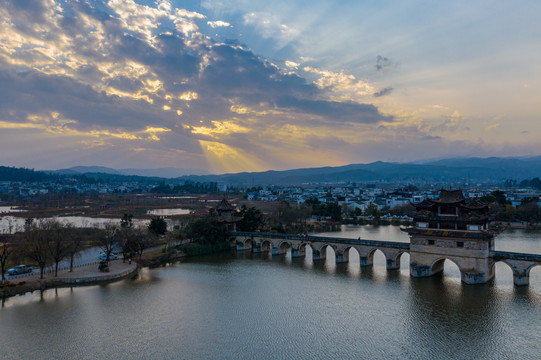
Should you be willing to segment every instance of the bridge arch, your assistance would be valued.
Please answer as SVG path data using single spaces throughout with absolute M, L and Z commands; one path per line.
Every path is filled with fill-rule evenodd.
M 444 270 L 444 264 L 446 260 L 447 260 L 456 266 L 458 269 L 461 280 L 465 282 L 464 277 L 465 277 L 464 270 L 459 261 L 450 257 L 441 257 L 431 263 L 430 267 L 430 271 L 431 275 L 442 274 Z
M 249 250 L 253 248 L 254 243 L 252 239 L 251 238 L 247 238 L 247 240 L 246 238 L 243 245 L 245 250 Z
M 313 250 L 313 260 L 325 260 L 327 259 L 328 251 L 327 251 L 330 247 L 336 256 L 337 251 L 337 249 L 336 245 L 332 244 L 319 243 L 312 243 L 311 246 Z
M 302 242 L 298 244 L 298 248 L 294 251 L 296 256 L 294 257 L 304 257 L 305 259 L 310 258 L 308 259 L 313 260 L 314 252 L 314 247 L 311 243 L 307 242 Z M 309 249 L 309 251 L 306 250 Z
M 530 281 L 530 274 L 532 269 L 538 266 L 541 266 L 541 264 L 537 263 L 531 263 L 527 262 L 515 261 L 511 259 L 501 259 L 503 260 L 494 261 L 491 267 L 491 272 L 495 267 L 495 263 L 504 263 L 512 270 L 513 276 L 513 284 L 520 286 L 524 285 L 528 285 Z
M 307 247 L 308 247 L 313 251 L 314 251 L 314 247 L 311 243 L 307 242 L 303 242 L 299 244 L 299 251 L 305 252 Z
M 333 244 L 324 244 L 320 249 L 320 251 L 325 253 L 327 256 L 327 252 L 329 248 L 330 249 L 336 254 L 338 250 L 337 246 Z
M 501 283 L 510 282 L 512 283 L 515 275 L 515 270 L 512 265 L 507 262 L 503 260 L 496 260 L 498 261 L 493 261 L 490 265 L 489 269 L 492 274 L 496 274 L 498 271 L 498 275 L 499 276 L 495 277 L 497 282 Z
M 537 263 L 535 263 L 527 267 L 526 272 L 526 273 L 529 279 L 530 274 L 532 269 L 538 266 L 541 266 L 541 264 Z
M 407 251 L 401 250 L 394 253 L 388 253 L 384 255 L 386 255 L 387 263 L 387 268 L 390 269 L 400 269 L 401 265 L 401 261 L 403 257 L 404 254 L 407 254 L 409 260 L 409 252 Z
M 372 248 L 369 253 L 368 258 L 369 258 L 369 262 L 372 266 L 374 263 L 374 257 L 377 257 L 377 255 L 376 255 L 378 252 L 382 254 L 385 260 L 384 259 L 385 264 L 387 261 L 387 257 L 384 251 L 378 248 Z
M 261 243 L 261 251 L 266 253 L 271 252 L 272 248 L 272 242 L 269 240 L 263 240 Z
M 532 266 L 529 271 L 529 280 L 533 278 L 534 286 L 535 284 L 536 288 L 541 289 L 541 263 L 540 265 L 539 263 Z
M 281 241 L 278 246 L 279 252 L 279 254 L 286 254 L 287 252 L 287 250 L 292 249 L 292 244 L 288 241 Z
M 358 249 L 356 247 L 352 246 L 349 246 L 345 248 L 343 252 L 343 257 L 345 262 L 349 262 L 350 260 L 351 251 L 353 250 L 356 255 L 360 258 L 360 253 Z

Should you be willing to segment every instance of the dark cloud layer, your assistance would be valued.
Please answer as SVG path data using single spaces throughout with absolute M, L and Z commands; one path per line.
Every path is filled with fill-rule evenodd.
M 14 110 L 21 115 L 19 120 L 25 120 L 28 115 L 49 115 L 54 112 L 60 112 L 63 118 L 78 121 L 68 126 L 81 130 L 92 128 L 118 128 L 139 130 L 156 122 L 156 113 L 145 101 L 120 98 L 116 96 L 108 96 L 104 93 L 95 91 L 91 86 L 83 84 L 71 78 L 60 76 L 45 75 L 35 72 L 20 74 L 14 74 L 8 71 L 0 71 L 0 114 L 6 119 L 18 120 L 12 116 Z
M 80 127 L 106 126 L 139 129 L 145 124 L 157 121 L 169 126 L 173 116 L 161 111 L 162 105 L 181 108 L 184 113 L 193 117 L 183 119 L 189 122 L 226 114 L 233 100 L 246 105 L 252 105 L 265 102 L 291 111 L 324 117 L 334 121 L 373 123 L 391 118 L 382 116 L 374 106 L 349 102 L 322 100 L 323 95 L 317 87 L 297 75 L 285 74 L 273 65 L 235 44 L 216 44 L 207 39 L 198 42 L 192 38 L 189 47 L 185 35 L 171 28 L 165 33 L 156 34 L 152 45 L 138 33 L 128 30 L 116 16 L 106 12 L 107 6 L 99 1 L 94 7 L 86 3 L 63 3 L 63 16 L 54 24 L 48 24 L 51 28 L 60 27 L 59 31 L 69 36 L 73 44 L 69 50 L 90 62 L 66 76 L 49 75 L 31 70 L 25 75 L 15 74 L 12 66 L 6 63 L 1 64 L 2 99 L 2 109 L 25 109 L 28 113 L 58 111 L 65 117 L 76 120 Z M 40 2 L 36 2 L 35 7 L 17 0 L 6 3 L 9 13 L 16 13 L 18 29 L 29 32 L 31 23 L 47 24 L 50 19 L 40 14 Z M 135 62 L 148 67 L 148 75 L 137 77 L 129 77 L 125 74 L 112 75 L 105 73 L 98 65 L 103 62 L 124 63 Z M 96 89 L 97 86 L 115 89 L 122 92 L 145 94 L 154 101 L 152 105 L 144 101 L 110 95 Z M 152 78 L 161 80 L 163 88 L 155 93 L 146 93 L 144 82 Z M 189 110 L 178 97 L 184 90 L 198 93 L 199 97 L 191 101 Z M 98 25 L 105 32 L 101 40 L 88 36 L 89 27 L 96 29 Z M 378 64 L 385 66 L 389 60 L 378 57 Z M 392 89 L 387 88 L 374 96 L 387 95 Z M 166 94 L 172 94 L 173 100 L 163 101 Z
M 388 95 L 394 90 L 392 87 L 387 87 L 389 88 L 385 88 L 373 94 L 374 97 L 380 97 Z
M 390 66 L 391 65 L 391 61 L 386 57 L 384 57 L 380 55 L 378 55 L 376 60 L 376 64 L 375 67 L 377 71 L 381 71 Z
M 361 104 L 350 102 L 346 103 L 340 102 L 313 100 L 301 99 L 293 97 L 281 97 L 277 99 L 276 105 L 280 108 L 284 108 L 293 111 L 321 116 L 334 121 L 361 123 L 376 123 L 380 121 L 389 121 L 393 119 L 382 115 L 375 106 L 367 104 Z

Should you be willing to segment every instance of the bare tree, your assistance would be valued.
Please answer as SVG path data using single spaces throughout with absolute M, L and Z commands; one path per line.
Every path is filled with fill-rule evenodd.
M 48 220 L 41 223 L 41 227 L 45 234 L 48 240 L 47 244 L 51 260 L 55 263 L 55 278 L 58 274 L 58 267 L 60 262 L 67 256 L 69 249 L 69 244 L 66 240 L 65 236 L 65 232 L 62 224 L 55 220 Z
M 120 236 L 118 227 L 111 223 L 105 225 L 101 235 L 97 239 L 96 245 L 106 254 L 106 261 L 109 262 L 110 257 L 114 250 L 115 246 L 118 242 L 118 237 Z
M 6 235 L 2 235 L 1 237 L 0 235 L 0 266 L 2 281 L 2 283 L 5 283 L 5 277 L 7 260 L 8 260 L 13 251 L 13 247 L 9 245 L 8 238 Z
M 137 244 L 136 249 L 140 259 L 141 258 L 144 251 L 146 249 L 152 244 L 152 238 L 148 232 L 144 228 L 140 227 L 136 227 L 133 231 L 133 241 Z
M 117 238 L 118 247 L 121 249 L 123 256 L 123 262 L 125 262 L 127 258 L 131 258 L 133 253 L 136 253 L 136 249 L 137 245 L 134 239 L 134 235 L 133 220 L 133 215 L 125 213 L 122 218 L 120 222 L 119 236 Z
M 25 226 L 24 241 L 23 247 L 24 255 L 29 259 L 37 263 L 40 270 L 40 279 L 43 279 L 44 271 L 45 268 L 50 261 L 48 243 L 47 233 L 41 229 L 32 222 L 28 222 Z
M 75 257 L 78 256 L 83 244 L 83 237 L 76 234 L 71 224 L 65 224 L 65 233 L 67 245 L 68 245 L 67 254 L 70 260 L 70 272 L 73 272 L 74 260 Z

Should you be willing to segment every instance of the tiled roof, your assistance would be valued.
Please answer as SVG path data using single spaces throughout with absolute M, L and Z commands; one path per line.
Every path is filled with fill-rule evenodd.
M 235 209 L 228 200 L 224 196 L 222 200 L 218 204 L 216 207 L 216 211 L 234 211 Z
M 465 200 L 465 198 L 462 192 L 463 191 L 459 189 L 457 190 L 449 190 L 441 189 L 440 192 L 439 199 L 433 201 L 440 203 L 456 203 L 461 202 Z

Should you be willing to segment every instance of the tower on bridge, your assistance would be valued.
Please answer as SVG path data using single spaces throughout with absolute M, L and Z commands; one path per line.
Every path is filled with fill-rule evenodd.
M 453 261 L 460 269 L 462 281 L 468 284 L 484 283 L 493 278 L 494 274 L 490 252 L 494 247 L 494 233 L 488 229 L 488 206 L 481 203 L 476 199 L 466 199 L 461 190 L 447 190 L 441 189 L 439 199 L 428 199 L 418 204 L 414 204 L 417 212 L 414 218 L 414 227 L 407 229 L 410 236 L 410 271 L 412 276 L 417 277 L 431 276 L 443 271 L 443 264 L 446 259 Z

